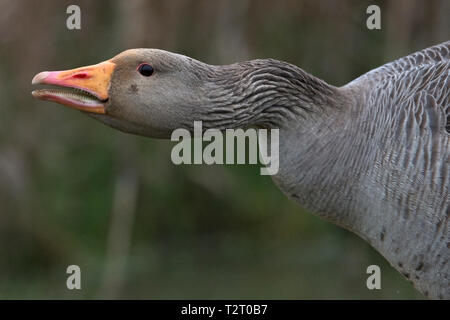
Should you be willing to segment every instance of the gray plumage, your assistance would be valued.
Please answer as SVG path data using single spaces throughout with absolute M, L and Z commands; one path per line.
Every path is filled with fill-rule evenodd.
M 274 178 L 277 185 L 296 202 L 325 218 L 358 234 L 373 246 L 427 297 L 450 299 L 450 235 L 449 214 L 450 144 L 449 140 L 450 118 L 450 41 L 411 55 L 378 68 L 340 88 L 333 87 L 292 65 L 274 60 L 257 60 L 225 67 L 207 68 L 208 81 L 203 80 L 204 94 L 207 100 L 198 119 L 203 121 L 206 127 L 223 128 L 256 126 L 261 127 L 280 128 L 280 171 Z
M 446 42 L 395 61 L 369 72 L 341 88 L 333 87 L 292 65 L 274 60 L 256 60 L 223 67 L 195 68 L 202 73 L 205 102 L 198 110 L 197 118 L 211 128 L 258 127 L 280 128 L 280 171 L 274 178 L 277 185 L 296 202 L 321 216 L 358 234 L 373 246 L 427 297 L 450 299 L 450 265 L 449 187 L 450 171 L 449 161 L 450 147 L 449 137 L 450 125 L 450 42 Z M 189 128 L 191 118 L 184 125 Z

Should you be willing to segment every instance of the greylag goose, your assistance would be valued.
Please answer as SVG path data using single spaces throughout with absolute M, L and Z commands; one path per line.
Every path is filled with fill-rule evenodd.
M 300 205 L 322 217 L 359 235 L 378 251 L 425 296 L 438 299 L 450 299 L 449 155 L 450 151 L 450 40 L 381 66 L 340 87 L 332 86 L 291 64 L 271 59 L 262 59 L 221 66 L 209 65 L 185 56 L 157 49 L 136 49 L 128 50 L 100 64 L 64 71 L 42 72 L 33 77 L 32 84 L 52 84 L 59 88 L 32 91 L 33 96 L 39 99 L 52 101 L 80 110 L 121 131 L 150 137 L 169 138 L 176 128 L 193 129 L 194 120 L 203 121 L 203 129 L 255 128 L 279 128 L 279 171 L 272 179 L 284 193 Z

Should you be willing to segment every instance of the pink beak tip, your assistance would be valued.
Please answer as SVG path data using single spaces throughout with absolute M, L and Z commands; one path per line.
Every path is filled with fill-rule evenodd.
M 32 80 L 32 85 L 37 84 L 43 83 L 42 82 L 43 80 L 48 77 L 49 73 L 50 72 L 45 71 L 43 72 L 41 72 L 34 76 L 34 78 Z

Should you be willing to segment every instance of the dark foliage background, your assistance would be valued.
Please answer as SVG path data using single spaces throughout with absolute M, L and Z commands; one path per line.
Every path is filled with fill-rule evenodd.
M 0 0 L 0 298 L 265 298 L 269 299 L 330 298 L 423 298 L 378 253 L 356 236 L 303 211 L 284 196 L 267 176 L 260 176 L 258 166 L 239 166 L 173 165 L 169 158 L 173 143 L 121 134 L 71 109 L 31 99 L 31 78 L 39 71 L 67 69 L 103 61 L 128 48 L 143 47 L 160 48 L 188 55 L 211 64 L 224 64 L 247 59 L 270 57 L 291 62 L 334 85 L 342 85 L 374 67 L 412 52 L 449 39 L 450 2 L 445 0 L 353 1 L 295 1 L 291 0 L 197 1 L 178 0 L 162 1 L 32 1 Z M 79 4 L 82 12 L 82 30 L 72 32 L 66 28 L 66 9 L 69 4 Z M 380 265 L 382 272 L 382 291 L 369 291 L 366 287 L 366 267 L 372 264 Z M 82 291 L 66 290 L 66 267 L 73 263 L 82 268 Z M 371 3 L 381 6 L 382 30 L 366 29 L 366 9 Z

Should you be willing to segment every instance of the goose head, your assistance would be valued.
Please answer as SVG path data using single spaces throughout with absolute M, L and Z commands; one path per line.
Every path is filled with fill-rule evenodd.
M 107 61 L 94 65 L 63 71 L 42 72 L 33 77 L 32 84 L 49 85 L 56 86 L 56 88 L 35 90 L 32 93 L 35 98 L 51 101 L 79 110 L 119 130 L 140 135 L 159 138 L 169 138 L 172 131 L 181 127 L 188 127 L 201 113 L 202 107 L 205 103 L 202 99 L 202 88 L 206 82 L 199 75 L 204 74 L 198 70 L 212 69 L 213 67 L 182 55 L 155 49 L 132 49 L 124 52 Z
M 209 65 L 186 56 L 157 49 L 132 49 L 123 52 L 111 59 L 98 64 L 64 71 L 41 72 L 33 78 L 32 84 L 57 86 L 56 88 L 36 90 L 31 93 L 38 99 L 52 101 L 82 111 L 108 125 L 121 131 L 156 138 L 169 138 L 175 129 L 184 128 L 192 131 L 194 121 L 202 121 L 204 130 L 211 128 L 222 130 L 227 129 L 251 127 L 281 127 L 287 123 L 286 128 L 301 125 L 307 128 L 317 115 L 323 114 L 323 105 L 332 104 L 337 96 L 337 90 L 323 81 L 308 74 L 299 68 L 288 63 L 270 59 L 259 59 L 227 65 Z

